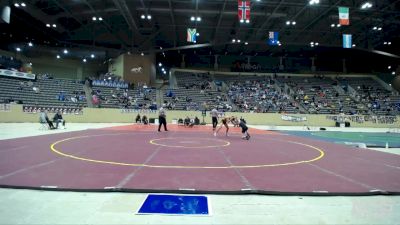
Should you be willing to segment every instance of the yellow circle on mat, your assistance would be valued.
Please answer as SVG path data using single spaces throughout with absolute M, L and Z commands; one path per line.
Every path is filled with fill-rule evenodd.
M 206 148 L 221 147 L 225 147 L 230 145 L 230 142 L 223 140 L 207 138 L 160 138 L 158 139 L 153 139 L 148 143 L 155 145 L 166 147 L 186 148 Z M 216 141 L 221 142 L 221 145 L 213 145 L 195 146 L 190 146 L 174 145 L 170 145 L 158 143 L 158 141 L 165 140 L 171 140 L 173 139 L 181 139 L 197 140 L 199 139 L 205 142 L 208 141 Z
M 55 148 L 56 145 L 65 142 L 72 140 L 97 136 L 115 135 L 117 134 L 106 134 L 102 135 L 82 136 L 73 137 L 60 140 L 55 142 L 50 145 L 50 149 L 57 154 L 70 158 L 83 161 L 96 163 L 116 165 L 123 166 L 144 167 L 153 168 L 164 168 L 169 169 L 173 168 L 184 169 L 233 169 L 237 168 L 239 169 L 252 168 L 273 167 L 293 165 L 313 162 L 319 160 L 324 157 L 325 153 L 322 149 L 306 144 L 299 142 L 287 141 L 291 143 L 308 147 L 319 152 L 319 156 L 309 160 L 304 160 L 300 161 L 272 164 L 247 165 L 241 165 L 219 166 L 194 166 L 172 165 L 160 165 L 142 164 L 128 163 L 116 162 L 112 161 L 98 160 L 76 156 L 75 155 L 67 154 Z

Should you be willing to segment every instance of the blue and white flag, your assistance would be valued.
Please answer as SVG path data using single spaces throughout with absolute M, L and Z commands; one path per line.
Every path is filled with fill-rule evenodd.
M 277 46 L 279 43 L 279 32 L 275 32 L 271 31 L 270 33 L 269 31 L 269 35 L 268 44 L 272 46 Z
M 350 34 L 343 34 L 343 48 L 352 48 L 352 35 Z

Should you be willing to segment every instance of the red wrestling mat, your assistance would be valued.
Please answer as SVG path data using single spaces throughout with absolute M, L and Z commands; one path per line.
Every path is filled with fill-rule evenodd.
M 240 138 L 239 128 L 231 129 L 232 133 L 226 138 L 223 127 L 217 137 L 212 136 L 211 126 L 188 128 L 169 125 L 169 132 L 157 132 L 155 126 L 130 125 L 126 126 L 6 140 L 0 141 L 0 186 L 5 187 L 28 188 L 62 190 L 101 191 L 189 192 L 202 193 L 256 193 L 305 195 L 400 194 L 400 156 L 369 150 L 353 148 L 316 140 L 280 134 L 276 132 L 262 131 L 250 128 L 251 139 L 247 141 Z

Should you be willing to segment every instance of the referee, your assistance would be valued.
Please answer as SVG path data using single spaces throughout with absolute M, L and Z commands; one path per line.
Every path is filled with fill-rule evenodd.
M 215 130 L 218 124 L 218 111 L 214 108 L 211 112 L 212 120 L 213 130 L 215 133 Z
M 161 126 L 164 125 L 164 130 L 167 131 L 168 131 L 166 124 L 166 115 L 165 111 L 163 107 L 161 107 L 159 111 L 159 123 L 158 132 L 161 132 Z

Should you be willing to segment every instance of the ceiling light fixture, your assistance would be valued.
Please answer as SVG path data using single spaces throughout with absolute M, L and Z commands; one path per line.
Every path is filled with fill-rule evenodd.
M 22 7 L 26 7 L 26 5 L 23 1 L 21 4 Z
M 95 58 L 95 55 L 93 54 L 91 54 L 91 58 Z
M 143 13 L 141 16 L 141 19 L 145 19 L 145 15 Z
M 58 26 L 55 24 L 53 24 L 52 27 L 55 28 Z
M 104 19 L 101 17 L 99 17 L 98 20 L 101 21 Z
M 60 55 L 57 55 L 56 58 L 59 59 L 60 59 Z
M 31 42 L 29 42 L 28 45 L 29 47 L 33 47 L 33 43 Z
M 21 6 L 17 3 L 15 3 L 14 5 L 15 7 L 19 7 Z
M 86 64 L 87 61 L 85 57 L 83 60 L 83 62 L 85 62 Z
M 68 54 L 68 50 L 66 49 L 64 49 L 63 53 L 66 54 Z
M 147 19 L 150 20 L 152 19 L 152 16 L 151 15 L 147 15 Z
M 367 9 L 372 7 L 372 4 L 370 2 L 366 2 L 361 5 L 361 9 Z
M 18 52 L 22 51 L 21 50 L 21 48 L 17 47 L 16 50 Z
M 92 17 L 92 20 L 95 21 L 98 19 L 96 17 Z
M 197 21 L 199 22 L 203 19 L 201 17 L 197 17 L 196 20 Z

